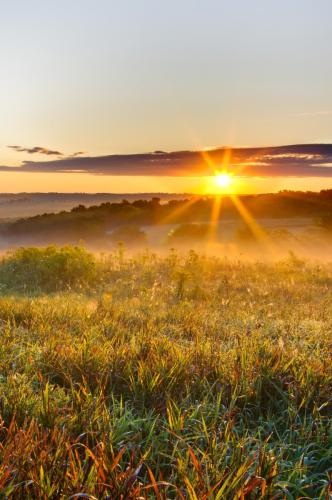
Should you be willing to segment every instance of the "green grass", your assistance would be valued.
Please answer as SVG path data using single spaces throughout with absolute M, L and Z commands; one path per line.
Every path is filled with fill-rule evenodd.
M 27 249 L 14 252 L 0 263 L 0 496 L 14 498 L 77 498 L 77 494 L 85 494 L 85 498 L 177 498 L 190 499 L 275 498 L 327 498 L 331 494 L 332 452 L 332 335 L 332 267 L 328 265 L 311 265 L 294 257 L 272 264 L 238 262 L 200 256 L 193 252 L 181 257 L 173 251 L 165 258 L 148 253 L 126 260 L 121 247 L 119 253 L 97 259 L 78 248 L 50 248 L 45 250 Z

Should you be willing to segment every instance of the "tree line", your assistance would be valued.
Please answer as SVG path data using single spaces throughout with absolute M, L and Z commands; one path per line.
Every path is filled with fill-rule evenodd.
M 122 226 L 145 226 L 170 223 L 175 224 L 194 223 L 204 223 L 210 220 L 215 200 L 213 196 L 196 196 L 191 199 L 173 200 L 164 203 L 157 197 L 147 200 L 138 200 L 131 202 L 124 200 L 119 203 L 103 203 L 99 205 L 87 207 L 79 205 L 68 211 L 62 211 L 58 213 L 46 213 L 9 222 L 0 225 L 0 235 L 9 238 L 24 238 L 29 237 L 33 239 L 43 238 L 44 240 L 53 241 L 102 238 L 107 234 Z M 256 218 L 269 217 L 308 217 L 320 219 L 322 225 L 332 226 L 332 190 L 323 190 L 319 192 L 282 191 L 274 194 L 244 195 L 238 197 L 243 206 Z M 230 196 L 223 196 L 221 202 L 220 219 L 239 219 L 238 211 Z

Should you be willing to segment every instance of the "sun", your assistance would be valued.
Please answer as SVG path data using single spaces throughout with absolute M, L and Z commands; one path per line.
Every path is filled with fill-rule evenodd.
M 214 182 L 217 187 L 220 188 L 225 189 L 229 188 L 232 183 L 232 176 L 228 173 L 224 172 L 222 173 L 216 173 L 214 178 Z
M 221 170 L 215 170 L 214 173 L 204 179 L 206 183 L 204 191 L 207 194 L 215 195 L 217 196 L 234 194 L 235 191 L 237 191 L 238 180 L 236 176 L 231 172 L 225 169 Z

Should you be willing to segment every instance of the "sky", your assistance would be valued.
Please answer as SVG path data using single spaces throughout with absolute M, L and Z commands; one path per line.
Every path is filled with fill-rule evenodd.
M 158 168 L 144 176 L 137 166 L 124 176 L 110 171 L 95 173 L 77 167 L 82 158 L 94 163 L 96 158 L 117 155 L 134 155 L 156 151 L 195 151 L 208 148 L 249 146 L 254 147 L 318 143 L 332 143 L 332 0 L 232 0 L 139 0 L 70 0 L 13 0 L 1 2 L 0 31 L 0 192 L 37 191 L 139 192 L 162 191 L 200 191 L 205 182 L 202 176 L 195 176 L 188 162 L 187 172 L 160 175 Z M 253 173 L 248 168 L 238 183 L 238 189 L 245 192 L 275 191 L 281 189 L 318 189 L 332 186 L 332 172 L 325 157 L 327 173 L 323 176 L 288 170 L 283 174 L 284 162 L 279 163 L 281 168 Z M 76 170 L 63 172 L 57 162 L 67 162 L 75 159 Z M 56 169 L 44 167 L 50 160 Z

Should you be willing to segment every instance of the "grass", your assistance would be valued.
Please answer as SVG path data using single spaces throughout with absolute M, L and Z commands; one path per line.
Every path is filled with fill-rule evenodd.
M 0 495 L 5 498 L 178 498 L 183 499 L 328 498 L 332 491 L 332 366 L 331 362 L 332 340 L 332 266 L 307 264 L 293 256 L 277 263 L 245 263 L 201 256 L 192 251 L 181 257 L 174 250 L 165 258 L 147 252 L 134 258 L 126 259 L 122 246 L 118 253 L 96 259 L 82 249 L 52 247 L 44 250 L 22 249 L 4 258 L 0 266 Z

